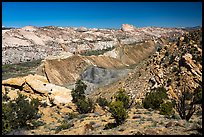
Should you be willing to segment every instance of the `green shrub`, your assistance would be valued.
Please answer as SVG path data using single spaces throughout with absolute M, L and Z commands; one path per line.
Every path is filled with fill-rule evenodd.
M 196 111 L 197 109 L 196 110 L 196 105 L 201 104 L 202 106 L 202 86 L 200 82 L 200 85 L 192 92 L 190 92 L 190 90 L 186 84 L 186 79 L 184 79 L 183 89 L 182 93 L 179 97 L 178 104 L 177 102 L 176 109 L 179 114 L 181 118 L 181 119 L 185 119 L 185 120 L 189 121 L 192 116 Z
M 112 101 L 109 105 L 109 112 L 110 112 L 112 116 L 115 120 L 116 123 L 114 124 L 118 125 L 122 124 L 128 116 L 127 111 L 127 110 L 129 106 L 129 96 L 126 94 L 124 89 L 119 89 L 116 93 L 115 97 L 114 95 L 115 101 Z M 106 125 L 108 126 L 107 129 L 110 126 L 111 126 L 112 128 L 113 124 L 112 126 L 111 125 Z
M 77 118 L 78 116 L 78 115 L 72 112 L 73 113 L 70 113 L 63 118 L 66 120 L 70 120 L 74 118 Z
M 17 98 L 13 101 L 2 102 L 2 134 L 6 134 L 10 132 L 15 129 L 29 126 L 28 124 L 29 122 L 32 123 L 32 120 L 37 119 L 38 108 L 39 104 L 39 100 L 37 99 L 33 99 L 29 102 L 30 101 L 26 100 L 27 97 L 23 95 L 18 93 L 18 98 Z
M 172 72 L 178 72 L 179 70 L 177 66 L 175 66 L 172 68 Z
M 63 121 L 60 126 L 59 126 L 55 129 L 55 133 L 57 133 L 61 131 L 62 130 L 68 129 L 74 126 L 74 124 L 70 122 L 64 121 Z
M 125 91 L 124 89 L 118 89 L 120 90 L 116 93 L 115 97 L 116 101 L 121 101 L 123 104 L 126 110 L 129 106 L 129 102 L 130 103 L 129 97 Z
M 71 94 L 73 98 L 72 101 L 74 103 L 77 105 L 77 109 L 79 113 L 83 114 L 91 112 L 93 109 L 94 111 L 94 105 L 95 105 L 93 101 L 89 99 L 86 99 L 85 92 L 84 93 L 85 89 L 86 91 L 87 85 L 80 80 L 79 79 L 76 83 L 76 86 L 74 90 L 72 90 Z
M 170 55 L 169 64 L 172 64 L 175 60 L 176 56 L 172 55 Z
M 167 92 L 165 88 L 164 87 L 160 87 L 156 89 L 154 90 L 156 91 L 152 91 L 148 93 L 143 101 L 143 104 L 144 108 L 148 109 L 149 108 L 155 109 L 159 109 L 161 103 L 162 104 L 165 98 L 166 100 L 168 97 L 166 92 Z
M 11 109 L 10 104 L 8 104 L 2 103 L 2 135 L 3 135 L 12 131 L 12 122 L 11 124 L 12 118 L 11 120 L 12 114 L 11 116 L 12 112 L 12 107 Z
M 103 108 L 105 108 L 106 105 L 107 107 L 109 103 L 108 102 L 105 98 L 99 97 L 96 101 L 99 105 L 100 106 Z
M 173 119 L 180 120 L 181 119 L 179 115 L 175 114 L 174 114 L 170 117 Z
M 79 102 L 76 102 L 78 112 L 81 114 L 85 114 L 93 111 L 91 110 L 94 110 L 94 105 L 93 101 L 88 98 L 88 100 L 84 99 L 80 100 L 77 101 Z
M 173 106 L 171 102 L 165 102 L 167 103 L 162 103 L 160 107 L 160 114 L 169 116 L 172 115 L 173 110 Z
M 81 100 L 85 99 L 85 94 L 84 96 L 85 92 L 84 93 L 85 89 L 86 91 L 87 85 L 80 80 L 79 79 L 76 83 L 76 85 L 75 89 L 71 91 L 72 99 L 73 97 L 72 102 L 74 103 L 79 101 L 77 100 Z
M 33 125 L 29 128 L 32 129 L 39 127 L 37 126 L 42 126 L 46 124 L 45 122 L 41 121 L 34 121 L 34 120 L 30 123 Z
M 104 130 L 111 129 L 117 127 L 117 124 L 115 123 L 107 123 L 105 126 Z
M 108 51 L 110 51 L 114 49 L 116 47 L 108 47 L 107 49 L 97 50 L 93 50 L 87 51 L 83 53 L 81 53 L 81 55 L 86 56 L 97 55 L 101 55 Z
M 124 103 L 120 101 L 113 101 L 115 102 L 111 102 L 109 109 L 110 109 L 110 113 L 111 113 L 115 120 L 117 125 L 119 125 L 123 123 L 127 117 L 128 116 L 126 110 L 124 106 Z

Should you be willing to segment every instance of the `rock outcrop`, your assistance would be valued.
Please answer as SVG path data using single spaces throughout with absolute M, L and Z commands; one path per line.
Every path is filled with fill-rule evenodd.
M 13 87 L 17 88 L 13 91 L 14 90 L 9 91 L 8 96 L 13 99 L 17 97 L 17 91 L 23 93 L 21 92 L 26 92 L 32 95 L 33 94 L 39 96 L 40 100 L 41 100 L 40 96 L 44 97 L 44 99 L 48 98 L 48 101 L 52 101 L 53 103 L 58 105 L 61 104 L 65 104 L 71 102 L 72 98 L 71 94 L 71 90 L 68 89 L 64 87 L 59 86 L 49 83 L 45 77 L 38 75 L 34 74 L 36 75 L 30 75 L 22 77 L 15 78 L 11 78 L 7 80 L 3 80 L 2 83 L 3 86 L 7 87 Z M 47 102 L 48 104 L 51 102 Z M 16 82 L 17 81 L 19 82 Z M 4 92 L 5 94 L 5 91 Z
M 202 80 L 202 65 L 201 67 L 202 61 L 202 46 L 200 41 L 199 36 L 201 36 L 201 30 L 197 30 L 189 33 L 186 33 L 175 42 L 173 43 L 169 43 L 166 45 L 160 50 L 153 55 L 153 57 L 149 63 L 151 64 L 150 66 L 150 70 L 152 77 L 153 78 L 149 80 L 155 79 L 153 83 L 155 83 L 149 85 L 150 89 L 155 88 L 160 86 L 164 86 L 167 90 L 170 98 L 177 99 L 178 101 L 178 98 L 183 90 L 182 86 L 183 87 L 188 88 L 190 92 L 192 92 L 197 88 L 195 87 L 201 86 Z

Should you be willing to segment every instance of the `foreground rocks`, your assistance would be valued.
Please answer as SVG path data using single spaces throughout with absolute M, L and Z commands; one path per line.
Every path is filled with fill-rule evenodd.
M 45 77 L 38 75 L 34 74 L 36 75 L 30 75 L 23 77 L 12 78 L 5 80 L 2 81 L 2 85 L 4 90 L 6 88 L 10 89 L 15 87 L 17 89 L 12 90 L 8 92 L 8 96 L 12 98 L 12 99 L 15 98 L 11 96 L 16 95 L 17 95 L 17 91 L 24 94 L 29 93 L 31 97 L 34 96 L 40 99 L 41 101 L 45 100 L 49 101 L 47 102 L 48 104 L 51 102 L 57 105 L 61 104 L 65 104 L 71 102 L 72 98 L 71 94 L 71 90 L 68 89 L 64 87 L 62 87 L 49 83 Z M 4 92 L 6 92 L 5 90 Z M 19 82 L 16 82 L 17 81 Z

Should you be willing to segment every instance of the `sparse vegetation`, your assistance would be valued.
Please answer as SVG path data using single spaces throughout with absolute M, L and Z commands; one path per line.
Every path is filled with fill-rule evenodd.
M 181 119 L 185 119 L 185 120 L 189 121 L 192 116 L 196 110 L 196 106 L 197 104 L 201 104 L 202 102 L 202 86 L 198 86 L 193 93 L 191 93 L 185 83 L 183 86 L 183 90 L 182 94 L 179 98 L 177 105 L 177 111 L 178 111 L 181 118 Z
M 72 101 L 74 103 L 78 102 L 80 100 L 84 100 L 85 98 L 85 91 L 84 93 L 85 89 L 86 91 L 87 85 L 80 80 L 79 79 L 76 83 L 75 89 L 72 90 L 71 94 L 73 98 Z
M 123 123 L 128 116 L 127 111 L 128 106 L 129 108 L 129 98 L 127 94 L 126 94 L 124 89 L 119 89 L 119 90 L 114 97 L 115 99 L 115 101 L 112 101 L 109 106 L 109 111 L 114 119 L 115 119 L 116 125 L 119 125 Z
M 2 65 L 2 79 L 5 79 L 10 78 L 16 76 L 24 76 L 28 74 L 33 74 L 33 72 L 31 72 L 31 70 L 39 65 L 40 65 L 41 59 L 38 60 L 25 62 L 16 64 L 8 64 Z
M 31 99 L 30 103 L 26 98 L 28 97 L 18 93 L 18 97 L 13 101 L 2 102 L 2 134 L 6 134 L 10 132 L 15 129 L 20 128 L 29 128 L 29 123 L 32 123 L 32 120 L 36 120 L 38 111 L 39 101 L 38 99 Z
M 117 125 L 116 123 L 107 123 L 105 126 L 104 130 L 111 129 L 118 126 Z
M 163 100 L 168 98 L 166 91 L 167 92 L 165 88 L 164 87 L 160 87 L 148 93 L 147 94 L 143 102 L 143 104 L 144 108 L 149 109 L 147 108 L 158 109 L 160 108 L 160 104 L 161 104 L 165 101 Z
M 121 101 L 122 102 L 124 107 L 125 107 L 125 109 L 129 108 L 130 103 L 129 105 L 130 101 L 130 100 L 124 89 L 120 88 L 122 89 L 119 89 L 115 96 L 116 101 Z
M 123 102 L 119 101 L 113 101 L 115 102 L 111 102 L 109 109 L 110 107 L 110 111 L 115 120 L 116 124 L 119 125 L 123 123 L 127 117 L 127 113 L 125 108 Z
M 169 102 L 163 103 L 161 104 L 160 109 L 160 114 L 168 116 L 172 115 L 173 111 L 173 107 L 172 103 L 168 101 Z
M 104 98 L 103 97 L 99 97 L 96 101 L 97 104 L 98 102 L 99 106 L 100 106 L 104 109 L 106 105 L 107 107 L 109 105 L 108 101 Z
M 86 99 L 85 94 L 84 90 L 85 91 L 87 87 L 87 85 L 85 83 L 80 80 L 79 79 L 76 83 L 76 85 L 75 89 L 72 90 L 71 94 L 73 98 L 72 101 L 74 103 L 78 106 L 77 107 L 78 112 L 82 114 L 92 112 L 90 111 L 94 110 L 95 106 L 93 105 L 95 105 L 93 101 L 92 100 L 88 98 L 89 99 Z
M 59 126 L 55 129 L 55 133 L 57 133 L 61 131 L 62 130 L 68 129 L 74 126 L 74 124 L 70 122 L 64 121 L 62 121 L 60 126 Z
M 72 112 L 73 113 L 70 113 L 63 118 L 66 120 L 70 120 L 74 118 L 77 118 L 78 116 L 78 115 Z
M 110 51 L 114 49 L 116 47 L 108 47 L 108 48 L 100 50 L 95 50 L 85 51 L 87 52 L 80 54 L 86 56 L 97 55 L 101 55 L 108 51 Z
M 176 56 L 172 55 L 170 55 L 169 64 L 170 66 L 175 60 Z
M 74 104 L 78 105 L 77 106 L 77 109 L 80 114 L 84 114 L 87 113 L 92 112 L 93 109 L 94 111 L 95 106 L 94 108 L 94 104 L 92 100 L 88 98 L 89 99 L 84 99 L 80 100 Z

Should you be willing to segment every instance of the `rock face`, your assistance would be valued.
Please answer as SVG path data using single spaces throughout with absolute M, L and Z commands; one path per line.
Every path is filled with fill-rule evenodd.
M 163 36 L 173 38 L 173 35 L 178 34 L 178 36 L 184 33 L 185 31 L 180 29 L 156 28 L 157 27 L 135 28 L 134 26 L 126 24 L 122 24 L 122 29 L 115 30 L 111 29 L 88 29 L 84 27 L 77 28 L 59 27 L 47 26 L 49 27 L 41 27 L 27 26 L 22 28 L 16 29 L 3 30 L 2 37 L 2 64 L 11 64 L 30 61 L 41 59 L 43 59 L 48 56 L 51 55 L 55 56 L 60 54 L 62 52 L 68 52 L 78 54 L 83 53 L 87 51 L 94 50 L 99 50 L 106 49 L 112 47 L 116 47 L 121 44 L 131 44 L 149 39 L 155 40 Z

